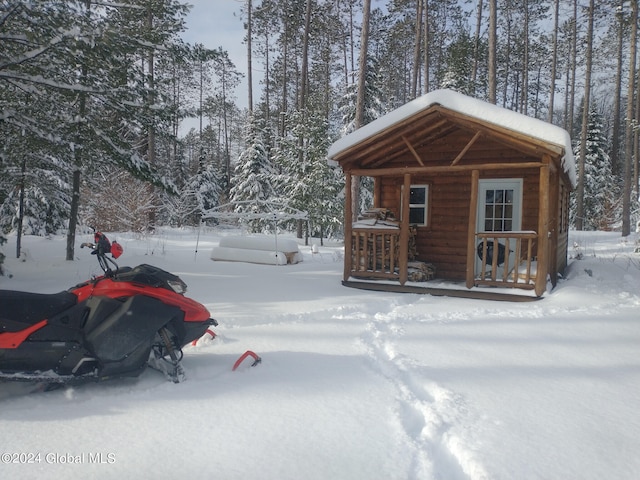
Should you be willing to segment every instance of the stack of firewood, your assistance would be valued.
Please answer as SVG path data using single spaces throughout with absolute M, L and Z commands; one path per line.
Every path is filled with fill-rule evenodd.
M 436 268 L 433 264 L 424 262 L 414 261 L 408 263 L 408 280 L 414 282 L 421 282 L 431 280 L 435 278 L 436 272 Z
M 391 210 L 384 208 L 371 208 L 360 213 L 356 222 L 357 226 L 368 226 L 372 227 L 376 225 L 383 225 L 387 226 L 398 227 L 399 223 Z
M 384 208 L 370 208 L 359 214 L 358 220 L 370 219 L 374 219 L 384 221 L 390 220 L 391 222 L 396 220 L 394 213 L 390 209 Z

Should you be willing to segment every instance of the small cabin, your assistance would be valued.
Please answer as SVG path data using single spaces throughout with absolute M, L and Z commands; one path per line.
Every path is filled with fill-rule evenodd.
M 344 172 L 346 185 L 344 285 L 378 282 L 377 288 L 393 290 L 392 285 L 413 285 L 416 280 L 428 290 L 430 281 L 440 280 L 461 286 L 462 291 L 484 287 L 503 287 L 530 291 L 529 296 L 542 297 L 549 282 L 554 286 L 567 265 L 569 194 L 575 184 L 575 167 L 569 134 L 559 127 L 449 90 L 436 90 L 416 99 L 335 142 L 329 150 L 329 161 L 337 162 Z M 373 178 L 373 205 L 369 211 L 352 212 L 352 187 L 363 176 Z

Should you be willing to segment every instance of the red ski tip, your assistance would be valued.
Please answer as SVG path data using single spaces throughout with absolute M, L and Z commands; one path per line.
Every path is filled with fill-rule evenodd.
M 209 335 L 213 338 L 216 338 L 216 334 L 213 330 L 209 329 L 207 329 L 204 335 L 201 336 L 200 339 L 202 338 L 206 335 L 208 334 Z M 199 340 L 199 339 L 194 339 L 191 344 L 192 346 L 196 346 L 196 345 Z
M 258 355 L 253 352 L 249 350 L 248 350 L 236 361 L 231 371 L 235 371 L 245 359 L 249 356 L 251 356 L 254 360 L 254 361 L 251 366 L 253 367 L 260 363 L 261 363 L 261 359 Z

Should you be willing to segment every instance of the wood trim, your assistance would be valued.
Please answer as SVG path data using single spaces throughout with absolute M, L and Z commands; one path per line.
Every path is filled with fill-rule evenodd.
M 477 131 L 476 133 L 463 149 L 453 161 L 452 160 L 451 166 L 453 166 L 457 164 L 463 157 L 471 147 L 478 139 L 481 135 L 481 131 Z
M 539 184 L 539 209 L 538 216 L 539 220 L 538 229 L 537 270 L 535 284 L 535 291 L 536 295 L 540 296 L 546 291 L 546 282 L 547 278 L 550 252 L 549 251 L 549 199 L 550 177 L 548 165 L 544 165 L 540 167 Z
M 474 285 L 475 271 L 475 237 L 477 217 L 479 182 L 479 170 L 472 170 L 471 189 L 471 194 L 469 212 L 469 218 L 467 240 L 467 254 L 466 277 L 466 284 L 467 288 L 472 288 Z
M 392 167 L 372 169 L 352 169 L 348 170 L 352 175 L 367 176 L 373 177 L 378 176 L 401 176 L 407 174 L 422 174 L 452 172 L 461 172 L 477 170 L 487 171 L 492 170 L 516 169 L 539 168 L 544 165 L 542 162 L 524 162 L 522 163 L 496 163 L 477 165 L 460 165 L 413 167 Z
M 456 123 L 473 131 L 481 131 L 485 133 L 489 136 L 507 144 L 513 148 L 519 149 L 530 152 L 537 152 L 540 156 L 545 153 L 550 153 L 556 156 L 560 156 L 564 154 L 564 147 L 550 143 L 538 138 L 504 127 L 490 123 L 486 123 L 463 114 L 445 108 L 441 106 L 434 107 L 443 117 L 451 119 Z
M 345 281 L 349 278 L 352 267 L 352 196 L 351 192 L 352 182 L 352 176 L 349 172 L 345 172 L 345 212 L 344 216 L 345 220 L 344 229 L 344 265 L 343 278 Z
M 410 195 L 411 185 L 411 174 L 404 174 L 404 187 L 402 193 L 402 209 L 400 229 L 399 250 L 399 278 L 401 286 L 405 284 L 408 278 L 408 254 L 409 232 Z
M 425 166 L 422 160 L 416 151 L 406 137 L 404 135 L 401 137 L 407 147 L 413 155 L 414 157 L 421 166 Z
M 528 302 L 537 301 L 544 297 L 535 297 L 531 295 L 512 293 L 501 293 L 484 290 L 473 290 L 450 288 L 436 288 L 427 286 L 407 285 L 402 285 L 370 281 L 347 280 L 342 282 L 342 285 L 348 287 L 374 291 L 420 294 L 427 294 L 435 296 L 442 296 L 473 299 L 479 299 L 495 301 Z M 511 289 L 513 292 L 517 289 Z M 424 285 L 428 285 L 427 281 Z

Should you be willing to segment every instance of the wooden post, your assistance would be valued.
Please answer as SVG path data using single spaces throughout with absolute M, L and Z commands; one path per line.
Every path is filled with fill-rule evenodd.
M 550 183 L 549 176 L 549 168 L 547 164 L 540 168 L 539 185 L 539 210 L 537 263 L 537 267 L 535 285 L 535 292 L 537 296 L 541 296 L 546 290 L 546 280 L 548 272 L 548 267 L 550 255 L 549 248 L 549 217 L 550 213 L 549 196 L 549 187 Z
M 479 170 L 473 170 L 471 180 L 471 196 L 469 204 L 469 221 L 468 226 L 467 249 L 466 283 L 467 288 L 471 288 L 474 286 L 475 268 L 475 250 L 476 229 L 477 217 L 478 199 L 479 177 Z
M 402 208 L 399 253 L 399 280 L 401 285 L 405 284 L 408 278 L 408 254 L 409 232 L 410 197 L 411 183 L 411 174 L 406 173 L 404 176 L 404 185 L 402 193 Z
M 346 281 L 349 279 L 352 268 L 352 202 L 351 193 L 352 177 L 351 173 L 347 171 L 345 174 L 345 194 L 344 237 L 344 263 L 343 280 Z

